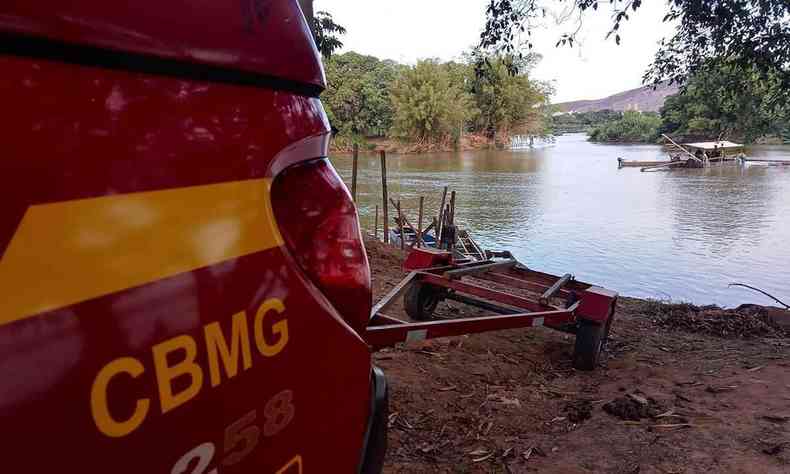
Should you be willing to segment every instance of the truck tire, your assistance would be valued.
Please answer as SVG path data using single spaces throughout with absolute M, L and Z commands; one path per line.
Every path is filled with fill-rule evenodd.
M 426 321 L 431 320 L 435 309 L 441 299 L 441 292 L 419 281 L 415 281 L 410 286 L 404 296 L 404 308 L 408 316 L 412 319 L 418 321 Z
M 603 344 L 606 336 L 605 332 L 606 326 L 584 320 L 580 320 L 577 329 L 573 359 L 573 367 L 578 370 L 590 371 L 595 369 L 598 363 Z
M 364 443 L 362 463 L 358 473 L 363 474 L 378 474 L 382 472 L 387 446 L 388 422 L 389 409 L 388 404 L 388 385 L 383 372 L 380 368 L 373 366 L 371 381 L 371 414 Z

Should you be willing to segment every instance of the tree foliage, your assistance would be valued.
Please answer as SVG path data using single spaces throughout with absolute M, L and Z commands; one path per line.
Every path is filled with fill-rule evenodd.
M 604 123 L 594 127 L 590 132 L 590 140 L 594 141 L 611 142 L 653 142 L 657 140 L 659 135 L 659 129 L 661 125 L 661 119 L 658 114 L 649 112 L 645 113 L 634 111 L 626 111 L 622 114 L 622 118 Z
M 404 70 L 394 82 L 391 89 L 391 96 L 395 111 L 393 123 L 393 134 L 398 137 L 408 139 L 415 139 L 421 142 L 457 142 L 466 121 L 472 114 L 472 101 L 453 71 L 452 65 L 441 64 L 438 60 L 421 60 L 414 66 Z
M 520 58 L 508 56 L 488 59 L 483 73 L 473 75 L 468 82 L 471 86 L 470 91 L 473 95 L 476 111 L 473 129 L 483 132 L 492 138 L 498 132 L 506 134 L 513 132 L 528 135 L 541 135 L 544 129 L 543 112 L 548 103 L 551 90 L 548 85 L 530 80 L 528 74 L 532 67 L 539 59 L 535 54 Z
M 475 75 L 471 57 L 467 56 L 461 61 L 441 62 L 437 60 L 423 60 L 412 67 L 351 52 L 333 56 L 325 62 L 328 87 L 321 97 L 331 123 L 342 139 L 360 140 L 365 137 L 393 136 L 408 141 L 448 145 L 457 142 L 463 132 L 484 133 L 491 138 L 498 136 L 504 138 L 511 133 L 541 135 L 546 133 L 549 121 L 545 115 L 551 90 L 548 85 L 532 80 L 528 77 L 529 68 L 538 60 L 535 56 L 519 64 L 522 72 L 515 76 L 507 74 L 508 61 L 501 58 L 491 58 L 489 75 L 481 77 Z
M 332 125 L 343 135 L 348 137 L 359 136 L 383 136 L 391 129 L 394 110 L 389 91 L 395 79 L 404 67 L 390 60 L 382 61 L 372 56 L 365 56 L 351 51 L 340 55 L 336 55 L 325 61 L 325 68 L 327 79 L 327 88 L 322 95 L 322 100 Z
M 790 119 L 790 106 L 774 99 L 789 92 L 783 89 L 781 78 L 774 75 L 764 76 L 761 71 L 754 69 L 746 71 L 737 63 L 710 61 L 689 79 L 684 93 L 668 97 L 660 113 L 663 121 L 662 131 L 683 140 L 716 139 L 721 137 L 750 143 L 761 136 L 780 135 L 788 130 Z
M 318 50 L 324 58 L 330 58 L 334 52 L 341 48 L 343 44 L 338 37 L 346 33 L 346 29 L 342 26 L 334 22 L 332 15 L 325 11 L 317 11 L 312 20 L 312 30 L 314 39 Z
M 645 81 L 655 84 L 663 82 L 682 83 L 712 60 L 729 62 L 742 70 L 759 75 L 764 78 L 773 77 L 781 83 L 784 90 L 790 89 L 790 0 L 667 0 L 667 12 L 662 21 L 678 22 L 679 26 L 674 36 L 664 40 L 644 77 Z M 551 5 L 556 5 L 564 0 L 489 0 L 485 27 L 478 45 L 478 49 L 489 52 L 521 53 L 524 47 L 531 49 L 530 32 Z M 598 0 L 570 0 L 570 4 L 579 17 L 594 13 L 612 15 L 612 27 L 608 35 L 618 44 L 621 40 L 619 32 L 620 25 L 638 11 L 643 0 L 614 0 L 605 3 Z M 573 45 L 581 24 L 580 20 L 574 26 L 575 30 L 559 34 L 557 45 Z M 788 97 L 784 94 L 773 99 L 787 103 Z M 478 61 L 478 70 L 482 69 L 483 61 Z M 598 8 L 608 4 L 609 8 Z
M 584 112 L 580 112 L 556 114 L 552 116 L 552 127 L 554 131 L 561 133 L 566 133 L 589 132 L 595 127 L 605 123 L 621 119 L 623 115 L 621 112 L 605 109 L 606 110 Z

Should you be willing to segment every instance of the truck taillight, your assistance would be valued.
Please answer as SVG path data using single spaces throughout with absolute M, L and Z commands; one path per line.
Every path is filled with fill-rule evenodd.
M 359 333 L 367 326 L 371 308 L 371 287 L 368 261 L 361 234 L 355 206 L 347 189 L 327 159 L 320 159 L 289 167 L 277 176 L 272 186 L 272 205 L 276 221 L 287 247 L 301 268 L 321 291 L 347 323 Z

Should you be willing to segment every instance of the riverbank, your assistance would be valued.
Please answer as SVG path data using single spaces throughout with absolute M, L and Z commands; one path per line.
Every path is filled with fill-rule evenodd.
M 484 134 L 465 133 L 457 143 L 451 141 L 439 142 L 405 141 L 392 138 L 377 137 L 364 139 L 360 146 L 360 151 L 373 152 L 384 151 L 395 154 L 411 154 L 441 152 L 464 151 L 503 148 L 502 144 L 488 138 Z M 353 150 L 353 141 L 341 137 L 334 139 L 330 142 L 330 151 L 333 155 L 342 154 L 351 154 Z
M 790 385 L 790 341 L 788 332 L 767 319 L 763 307 L 746 307 L 733 311 L 687 305 L 669 305 L 632 298 L 621 298 L 602 366 L 592 373 L 574 371 L 570 365 L 573 338 L 550 330 L 535 329 L 513 330 L 438 340 L 412 347 L 401 346 L 376 352 L 373 360 L 386 372 L 390 386 L 390 431 L 385 473 L 454 472 L 614 472 L 641 473 L 722 472 L 787 472 L 790 467 L 790 414 L 787 390 Z M 370 240 L 367 245 L 372 271 L 374 300 L 378 300 L 403 277 L 401 251 Z M 461 317 L 472 314 L 461 305 L 441 303 L 439 315 Z M 397 306 L 389 315 L 405 318 Z

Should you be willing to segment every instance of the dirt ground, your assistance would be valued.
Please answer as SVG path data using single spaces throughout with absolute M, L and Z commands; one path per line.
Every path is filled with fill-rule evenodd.
M 602 365 L 594 372 L 577 372 L 570 365 L 574 337 L 546 329 L 522 329 L 428 341 L 418 346 L 387 348 L 374 354 L 375 363 L 385 371 L 390 385 L 390 424 L 386 473 L 465 472 L 473 473 L 528 472 L 695 473 L 699 472 L 790 473 L 790 339 L 787 332 L 761 315 L 760 306 L 725 312 L 718 308 L 667 304 L 621 297 Z M 367 244 L 373 273 L 374 300 L 378 300 L 402 278 L 400 251 L 377 243 Z M 439 316 L 461 317 L 477 313 L 457 303 L 440 303 Z M 407 318 L 398 305 L 385 311 L 390 317 Z M 775 311 L 780 319 L 789 315 Z

